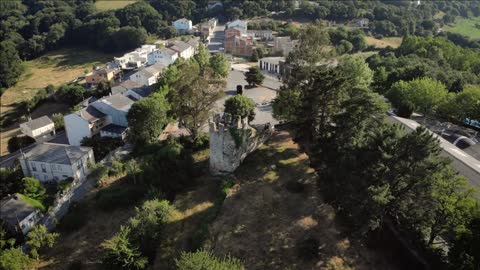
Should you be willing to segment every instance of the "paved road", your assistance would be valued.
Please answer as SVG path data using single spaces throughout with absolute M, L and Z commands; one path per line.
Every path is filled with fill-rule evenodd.
M 210 52 L 214 53 L 219 52 L 221 47 L 223 47 L 223 45 L 225 34 L 224 36 L 225 25 L 223 24 L 217 24 L 211 37 L 210 42 L 207 47 L 210 51 Z
M 256 116 L 252 124 L 263 124 L 268 123 L 277 124 L 278 122 L 272 115 L 272 108 L 270 102 L 276 97 L 277 91 L 264 87 L 256 87 L 249 89 L 244 89 L 244 95 L 251 98 L 255 101 L 256 105 L 255 112 Z M 245 81 L 243 72 L 234 70 L 235 71 L 231 71 L 227 80 L 227 86 L 225 90 L 226 96 L 222 99 L 217 102 L 215 112 L 221 112 L 224 110 L 224 106 L 225 100 L 232 96 L 236 94 L 236 85 L 247 85 L 247 82 Z

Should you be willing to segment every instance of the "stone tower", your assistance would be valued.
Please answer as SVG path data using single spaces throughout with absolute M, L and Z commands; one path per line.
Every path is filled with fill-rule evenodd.
M 248 125 L 247 118 L 234 120 L 230 114 L 225 113 L 222 117 L 220 114 L 215 115 L 209 122 L 210 166 L 210 172 L 214 175 L 226 175 L 232 173 L 238 167 L 248 154 L 254 151 L 266 141 L 273 133 L 273 128 L 270 124 L 260 127 L 260 131 Z

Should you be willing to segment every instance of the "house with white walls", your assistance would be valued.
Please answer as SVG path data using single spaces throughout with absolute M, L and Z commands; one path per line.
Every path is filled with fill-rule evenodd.
M 195 52 L 195 51 L 194 47 L 187 43 L 182 41 L 173 41 L 169 44 L 168 48 L 175 51 L 179 54 L 179 56 L 185 59 L 188 59 L 194 56 Z
M 247 33 L 247 28 L 248 24 L 247 21 L 237 19 L 237 20 L 227 23 L 226 27 L 229 29 L 234 28 L 240 30 L 240 31 L 242 35 L 246 35 Z
M 55 129 L 54 122 L 47 116 L 43 116 L 35 119 L 30 119 L 26 122 L 20 124 L 20 129 L 23 134 L 32 138 L 38 141 L 44 137 L 49 138 L 55 134 Z
M 141 85 L 150 86 L 156 83 L 157 83 L 158 80 L 162 72 L 167 66 L 161 63 L 157 63 L 150 66 L 146 67 L 140 69 L 129 77 L 130 80 L 135 82 Z
M 122 127 L 128 127 L 127 114 L 134 102 L 135 101 L 121 93 L 102 98 L 75 112 L 64 116 L 65 128 L 69 144 L 74 145 L 81 145 L 81 141 L 86 137 L 91 137 L 96 134 L 99 134 L 102 129 L 111 124 L 112 124 Z
M 42 143 L 25 153 L 22 153 L 19 157 L 20 164 L 25 177 L 32 177 L 37 179 L 42 182 L 54 181 L 58 182 L 70 178 L 81 182 L 85 180 L 90 171 L 88 165 L 95 163 L 93 148 L 60 144 L 48 143 Z
M 182 18 L 172 22 L 172 26 L 180 33 L 183 34 L 191 32 L 193 27 L 192 22 L 192 21 L 185 18 Z
M 135 50 L 131 52 L 127 53 L 120 57 L 114 57 L 114 62 L 118 68 L 125 69 L 138 68 L 147 64 L 148 56 L 148 54 L 156 50 L 156 45 L 152 45 L 146 44 L 147 45 L 143 45 Z
M 20 234 L 26 235 L 38 222 L 42 217 L 40 210 L 35 208 L 25 201 L 24 201 L 22 197 L 17 194 L 13 194 L 6 197 L 0 201 L 0 220 L 3 221 L 6 230 L 15 235 Z
M 170 64 L 174 63 L 179 56 L 178 52 L 173 50 L 169 48 L 163 48 L 156 50 L 148 54 L 147 59 L 148 65 L 152 65 L 158 63 L 160 63 L 166 66 L 170 65 Z

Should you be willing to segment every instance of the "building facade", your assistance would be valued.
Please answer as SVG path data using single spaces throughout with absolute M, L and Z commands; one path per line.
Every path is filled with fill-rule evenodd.
M 54 135 L 55 133 L 55 129 L 54 122 L 47 116 L 42 116 L 42 117 L 35 119 L 30 119 L 29 121 L 20 124 L 20 129 L 23 134 L 37 140 L 39 138 L 40 138 L 45 135 Z
M 42 182 L 56 181 L 57 182 L 70 178 L 81 181 L 84 181 L 90 171 L 87 165 L 95 163 L 93 152 L 93 148 L 49 143 L 44 143 L 38 145 L 26 153 L 23 153 L 19 158 L 20 163 L 24 176 L 35 178 Z
M 192 31 L 192 26 L 193 28 L 192 21 L 185 18 L 181 18 L 183 19 L 179 19 L 173 22 L 172 25 L 178 32 L 183 34 Z
M 21 234 L 25 235 L 32 230 L 34 226 L 38 223 L 42 217 L 41 212 L 33 207 L 22 199 L 18 194 L 14 194 L 6 197 L 0 203 L 0 218 L 5 226 L 6 230 L 7 230 L 13 234 Z
M 90 104 L 85 108 L 71 114 L 64 116 L 65 128 L 69 144 L 79 146 L 85 137 L 91 137 L 96 134 L 100 133 L 101 129 L 111 124 L 124 127 L 128 127 L 127 115 L 130 108 L 135 101 L 121 93 L 117 94 L 100 99 Z
M 113 80 L 118 73 L 116 70 L 107 68 L 100 68 L 102 69 L 95 70 L 92 72 L 86 75 L 85 79 L 87 84 L 97 84 L 101 82 L 109 81 Z
M 177 52 L 171 49 L 167 48 L 161 48 L 163 49 L 156 50 L 148 54 L 147 59 L 148 57 L 148 65 L 152 65 L 158 63 L 160 63 L 166 66 L 167 66 L 173 63 L 177 60 L 179 56 Z
M 285 59 L 284 57 L 266 57 L 258 60 L 258 66 L 260 70 L 264 70 L 270 73 L 281 75 L 284 73 L 283 70 Z

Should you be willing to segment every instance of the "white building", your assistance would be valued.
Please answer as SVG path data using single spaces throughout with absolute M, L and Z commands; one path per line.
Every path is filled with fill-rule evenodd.
M 187 43 L 182 41 L 173 41 L 168 48 L 175 51 L 179 54 L 179 56 L 185 59 L 188 59 L 194 56 L 195 52 L 195 51 L 194 47 Z
M 227 27 L 228 29 L 233 28 L 240 30 L 243 35 L 246 35 L 247 33 L 247 21 L 241 20 L 237 20 L 227 23 Z
M 281 66 L 282 61 L 284 63 L 286 58 L 282 57 L 266 57 L 258 60 L 258 66 L 260 70 L 265 70 L 269 72 L 270 73 L 280 74 L 282 73 Z
M 191 31 L 193 26 L 192 23 L 192 21 L 185 18 L 184 18 L 176 20 L 172 23 L 173 27 L 180 33 L 187 33 Z
M 132 99 L 120 93 L 100 99 L 88 105 L 88 107 L 80 109 L 79 111 L 64 116 L 65 128 L 69 144 L 79 146 L 84 138 L 92 136 L 99 133 L 105 127 L 111 124 L 126 128 L 128 124 L 126 116 L 130 108 L 134 102 Z M 113 129 L 108 128 L 108 132 L 103 133 L 106 137 Z M 110 136 L 113 137 L 119 137 L 123 134 L 119 134 L 118 136 Z
M 20 124 L 20 129 L 23 134 L 37 140 L 41 139 L 43 137 L 50 137 L 50 135 L 54 135 L 55 133 L 55 129 L 54 122 L 47 116 L 42 116 L 42 117 L 35 119 L 31 119 L 27 122 Z
M 93 148 L 49 143 L 44 143 L 38 145 L 26 153 L 19 156 L 20 165 L 21 165 L 24 176 L 36 178 L 42 182 L 53 181 L 57 181 L 58 182 L 68 178 L 72 178 L 81 182 L 85 180 L 90 171 L 87 165 L 95 163 L 93 152 Z
M 156 83 L 157 83 L 158 80 L 162 72 L 166 67 L 166 66 L 160 63 L 156 63 L 156 64 L 140 69 L 129 77 L 130 80 L 135 82 L 141 85 L 150 86 Z
M 247 30 L 247 36 L 249 36 L 255 39 L 266 40 L 268 41 L 273 40 L 273 31 L 271 30 Z
M 33 229 L 33 228 L 42 217 L 40 210 L 35 208 L 26 202 L 19 196 L 17 194 L 13 194 L 3 199 L 0 203 L 0 218 L 5 226 L 7 230 L 14 234 L 21 233 L 24 235 Z
M 148 54 L 147 59 L 148 57 L 148 65 L 152 65 L 158 63 L 160 63 L 166 66 L 170 65 L 170 64 L 174 63 L 179 56 L 177 52 L 169 48 L 161 48 L 163 49 L 156 50 Z
M 148 58 L 148 54 L 156 50 L 156 45 L 142 45 L 142 47 L 138 48 L 134 51 L 125 54 L 121 57 L 114 57 L 114 62 L 116 66 L 122 69 L 133 68 L 138 68 L 144 65 L 146 65 Z

